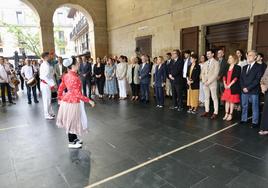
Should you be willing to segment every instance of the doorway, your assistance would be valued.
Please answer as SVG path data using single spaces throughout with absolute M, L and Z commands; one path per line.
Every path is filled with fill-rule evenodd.
M 248 40 L 248 36 L 249 20 L 247 19 L 248 20 L 237 21 L 215 25 L 209 26 L 207 26 L 206 35 L 206 49 L 215 49 L 213 50 L 223 49 L 227 57 L 230 53 L 234 53 L 236 49 L 241 49 L 245 51 L 247 51 Z

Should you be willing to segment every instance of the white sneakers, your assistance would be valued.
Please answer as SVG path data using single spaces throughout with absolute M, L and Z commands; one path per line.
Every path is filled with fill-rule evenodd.
M 72 142 L 68 144 L 68 147 L 71 149 L 77 149 L 82 147 L 82 144 L 80 144 L 77 142 Z
M 68 146 L 70 149 L 78 149 L 82 147 L 83 141 L 77 138 L 77 139 L 73 141 L 75 142 L 70 142 Z
M 44 118 L 47 120 L 51 120 L 55 119 L 56 114 L 55 116 L 55 114 L 50 114 Z
M 76 143 L 83 144 L 83 141 L 77 138 L 77 139 L 73 141 Z
M 51 120 L 56 119 L 52 116 L 48 116 L 44 118 L 47 120 Z

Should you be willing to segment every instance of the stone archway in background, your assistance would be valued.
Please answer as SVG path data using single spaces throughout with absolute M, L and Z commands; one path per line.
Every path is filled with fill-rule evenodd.
M 92 0 L 88 1 L 82 0 L 47 0 L 43 1 L 37 0 L 20 0 L 25 3 L 29 6 L 33 8 L 38 14 L 40 18 L 40 23 L 42 47 L 42 51 L 49 51 L 54 48 L 54 34 L 53 27 L 54 29 L 53 20 L 53 16 L 56 9 L 62 6 L 70 6 L 76 8 L 84 14 L 87 18 L 92 20 L 94 24 L 94 40 L 95 52 L 91 52 L 96 56 L 103 56 L 108 54 L 108 44 L 107 23 L 106 0 Z
M 62 7 L 74 8 L 75 9 L 80 12 L 86 17 L 88 24 L 88 30 L 89 46 L 89 50 L 91 54 L 91 55 L 94 59 L 96 57 L 95 44 L 95 38 L 94 21 L 92 17 L 88 12 L 88 11 L 83 8 L 82 6 L 76 4 L 66 3 L 68 4 L 63 4 L 56 8 L 54 14 L 56 11 L 56 10 Z M 69 33 L 68 36 L 66 37 L 69 37 Z M 72 55 L 74 55 L 73 53 Z M 76 55 L 78 55 L 77 53 Z M 52 21 L 53 23 L 53 20 Z

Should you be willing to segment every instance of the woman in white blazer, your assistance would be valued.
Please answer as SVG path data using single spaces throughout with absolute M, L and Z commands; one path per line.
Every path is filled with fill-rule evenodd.
M 136 57 L 132 57 L 128 66 L 127 73 L 127 80 L 130 85 L 132 93 L 132 97 L 131 100 L 138 100 L 139 98 L 139 91 L 140 81 L 138 73 L 140 66 L 138 63 L 138 59 Z

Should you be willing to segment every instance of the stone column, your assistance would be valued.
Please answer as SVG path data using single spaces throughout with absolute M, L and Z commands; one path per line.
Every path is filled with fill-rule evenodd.
M 54 36 L 53 25 L 54 27 L 52 20 L 40 20 L 41 39 L 41 42 L 42 52 L 45 51 L 50 52 L 51 50 L 55 50 L 54 41 Z
M 94 40 L 95 44 L 95 57 L 99 57 L 98 56 L 102 57 L 106 55 L 110 55 L 108 53 L 108 41 L 107 28 L 105 27 L 95 26 L 94 28 L 95 42 Z

